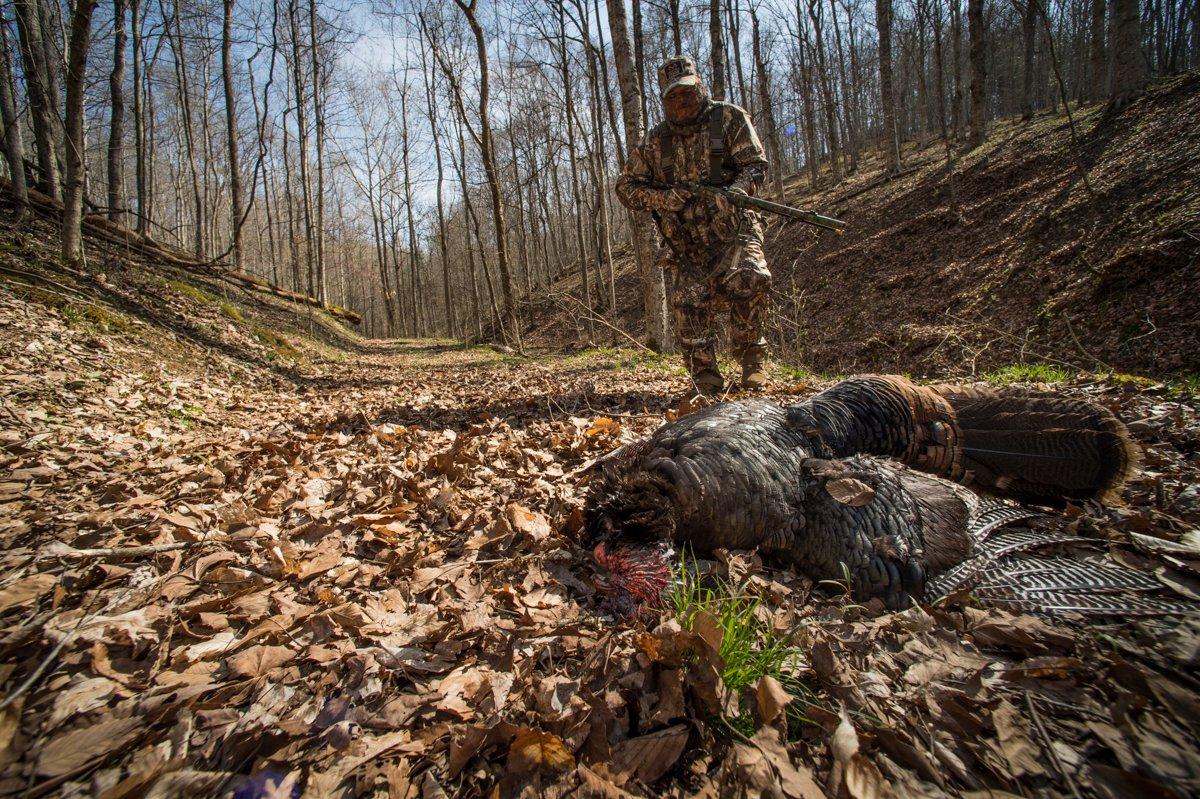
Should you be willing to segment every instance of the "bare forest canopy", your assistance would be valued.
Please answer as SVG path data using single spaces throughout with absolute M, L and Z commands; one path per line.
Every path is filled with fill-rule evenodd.
M 615 201 L 611 187 L 631 143 L 660 118 L 655 72 L 662 58 L 681 52 L 696 56 L 715 96 L 749 108 L 772 158 L 772 184 L 796 173 L 831 185 L 844 181 L 867 155 L 881 152 L 894 172 L 905 141 L 965 150 L 982 143 L 989 121 L 1093 102 L 1124 104 L 1153 78 L 1195 68 L 1200 61 L 1200 2 L 1182 0 L 769 0 L 615 0 L 328 3 L 320 0 L 113 0 L 104 3 L 15 0 L 3 5 L 0 93 L 6 163 L 19 204 L 28 185 L 63 202 L 64 258 L 82 259 L 79 229 L 84 214 L 102 214 L 146 237 L 363 315 L 362 331 L 372 336 L 502 337 L 518 347 L 531 305 L 559 276 L 575 274 L 580 313 L 602 319 L 616 310 L 614 255 L 628 249 L 633 221 Z M 661 278 L 644 262 L 641 270 L 650 341 L 663 341 Z

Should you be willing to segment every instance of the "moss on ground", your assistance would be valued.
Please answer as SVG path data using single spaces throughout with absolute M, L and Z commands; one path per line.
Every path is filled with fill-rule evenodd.
M 204 291 L 188 283 L 177 280 L 166 280 L 165 282 L 168 287 L 176 292 L 185 296 L 194 301 L 204 304 L 214 304 L 217 302 L 216 298 Z

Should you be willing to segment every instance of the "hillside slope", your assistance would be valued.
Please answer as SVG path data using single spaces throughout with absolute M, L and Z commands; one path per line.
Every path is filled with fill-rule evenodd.
M 808 190 L 807 175 L 791 179 L 788 202 L 843 218 L 850 224 L 845 237 L 822 234 L 797 223 L 770 222 L 766 251 L 776 277 L 774 339 L 781 360 L 819 372 L 904 371 L 919 374 L 969 374 L 1015 363 L 1055 360 L 1086 369 L 1158 374 L 1200 371 L 1200 266 L 1200 75 L 1192 73 L 1161 84 L 1119 113 L 1097 106 L 1074 110 L 1077 146 L 1066 115 L 997 123 L 984 146 L 959 156 L 950 171 L 941 145 L 905 151 L 905 171 L 896 179 L 885 181 L 877 154 L 864 160 L 857 172 L 835 187 L 825 173 L 817 191 Z M 553 346 L 573 345 L 585 338 L 582 323 L 564 310 L 569 303 L 543 300 L 534 308 L 533 341 Z M 622 265 L 616 325 L 638 335 L 641 325 L 636 278 L 626 260 Z M 552 293 L 577 292 L 577 279 L 566 279 Z

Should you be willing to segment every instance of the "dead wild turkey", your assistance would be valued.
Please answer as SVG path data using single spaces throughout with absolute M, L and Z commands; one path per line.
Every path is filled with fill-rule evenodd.
M 1108 410 L 1085 401 L 1013 389 L 918 385 L 894 375 L 850 378 L 798 405 L 784 408 L 765 400 L 719 403 L 665 425 L 647 439 L 606 456 L 589 490 L 584 530 L 605 575 L 596 584 L 617 603 L 655 602 L 668 581 L 671 544 L 683 544 L 700 554 L 717 548 L 750 549 L 792 564 L 815 580 L 850 580 L 856 600 L 880 597 L 893 609 L 968 588 L 979 598 L 1022 610 L 1120 615 L 1190 613 L 1192 606 L 1153 596 L 1162 586 L 1152 576 L 1113 565 L 1038 554 L 1050 545 L 1079 540 L 1012 524 L 1039 514 L 1021 506 L 970 492 L 963 485 L 974 484 L 995 495 L 1053 506 L 1072 500 L 1114 498 L 1137 460 L 1124 426 Z

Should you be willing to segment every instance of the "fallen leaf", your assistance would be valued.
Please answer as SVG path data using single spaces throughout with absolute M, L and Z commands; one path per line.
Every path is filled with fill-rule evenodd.
M 255 645 L 227 659 L 227 664 L 231 677 L 254 678 L 261 676 L 290 661 L 295 657 L 295 653 L 285 646 Z
M 755 686 L 755 698 L 759 719 L 762 724 L 771 724 L 784 710 L 793 698 L 780 684 L 776 679 L 769 675 L 763 675 Z
M 93 760 L 119 750 L 139 735 L 143 728 L 143 720 L 139 718 L 107 719 L 90 726 L 75 729 L 64 734 L 53 737 L 38 754 L 36 772 L 40 777 L 56 777 L 69 774 Z
M 862 481 L 852 478 L 838 478 L 825 482 L 825 489 L 837 502 L 854 507 L 864 506 L 872 501 L 875 495 L 874 489 Z
M 13 607 L 27 605 L 50 591 L 58 582 L 58 577 L 51 574 L 40 573 L 27 576 L 4 588 L 0 595 L 0 614 Z
M 516 774 L 527 774 L 537 771 L 559 773 L 574 767 L 575 763 L 573 755 L 566 747 L 562 739 L 553 734 L 530 728 L 521 728 L 510 745 L 507 763 L 509 771 Z
M 677 724 L 671 727 L 627 740 L 614 751 L 613 764 L 615 771 L 627 779 L 633 777 L 646 784 L 652 784 L 667 772 L 678 760 L 685 748 L 689 735 L 689 727 L 685 724 Z

